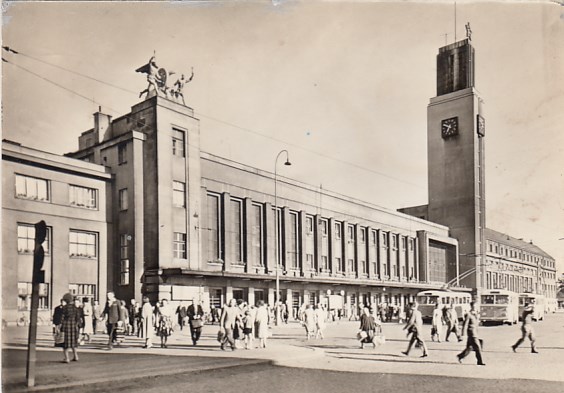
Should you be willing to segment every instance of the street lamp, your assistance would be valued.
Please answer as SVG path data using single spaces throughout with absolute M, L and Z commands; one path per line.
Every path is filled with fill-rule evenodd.
M 278 153 L 275 161 L 274 176 L 274 211 L 275 233 L 275 251 L 276 273 L 276 290 L 275 303 L 276 319 L 275 323 L 278 327 L 280 323 L 280 304 L 279 271 L 280 264 L 279 260 L 278 239 L 279 234 L 278 233 L 279 222 L 278 221 L 277 198 L 277 163 L 279 158 L 281 154 L 286 153 L 286 161 L 283 165 L 290 166 L 291 164 L 289 158 L 289 154 L 287 150 L 283 150 Z

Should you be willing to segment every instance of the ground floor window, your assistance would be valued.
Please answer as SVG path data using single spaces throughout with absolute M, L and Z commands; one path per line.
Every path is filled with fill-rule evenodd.
M 96 292 L 96 284 L 69 284 L 69 293 L 75 297 L 78 297 L 82 301 L 83 298 L 86 297 L 90 299 L 90 303 L 93 304 L 93 301 L 97 299 Z
M 223 297 L 223 293 L 222 289 L 217 288 L 214 288 L 210 289 L 210 306 L 218 309 L 222 308 L 224 302 Z
M 17 307 L 19 311 L 26 311 L 31 309 L 32 283 L 28 282 L 18 282 L 18 298 Z M 39 309 L 50 309 L 49 300 L 49 284 L 45 283 L 41 283 L 39 286 Z

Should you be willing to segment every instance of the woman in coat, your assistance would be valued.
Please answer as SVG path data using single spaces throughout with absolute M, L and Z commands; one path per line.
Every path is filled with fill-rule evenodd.
M 268 332 L 269 312 L 263 300 L 259 301 L 257 311 L 256 310 L 255 322 L 257 330 L 257 338 L 260 340 L 259 344 L 259 348 L 266 348 L 266 343 L 268 336 Z
M 145 296 L 142 301 L 143 301 L 143 305 L 141 310 L 142 330 L 142 337 L 145 338 L 145 344 L 143 348 L 152 348 L 152 338 L 154 331 L 154 311 L 149 301 L 149 298 Z
M 63 362 L 69 363 L 69 350 L 72 350 L 73 354 L 73 361 L 78 361 L 77 349 L 79 338 L 79 326 L 81 317 L 78 309 L 73 302 L 73 297 L 69 292 L 62 297 L 66 304 L 63 309 L 62 321 L 61 326 L 61 330 L 64 334 L 64 341 L 63 348 L 64 358 Z
M 84 321 L 83 334 L 87 342 L 90 342 L 91 335 L 94 334 L 93 327 L 93 321 L 92 319 L 93 315 L 93 311 L 92 306 L 88 297 L 83 297 L 83 315 Z

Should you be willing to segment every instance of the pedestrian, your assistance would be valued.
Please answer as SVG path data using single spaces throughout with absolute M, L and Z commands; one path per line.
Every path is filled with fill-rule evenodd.
M 84 315 L 83 306 L 81 301 L 80 298 L 76 297 L 74 299 L 74 304 L 77 310 L 78 316 L 78 327 L 79 331 L 78 336 L 78 345 L 83 345 L 84 341 L 84 332 L 83 330 L 85 325 L 84 324 L 85 320 L 84 319 Z
M 220 332 L 223 332 L 223 336 L 221 341 L 220 348 L 225 351 L 225 344 L 228 343 L 233 351 L 236 350 L 235 340 L 233 334 L 236 324 L 240 322 L 240 311 L 236 304 L 236 299 L 231 299 L 227 305 L 223 308 L 222 313 L 220 319 Z
M 99 331 L 99 326 L 102 326 L 103 319 L 102 316 L 102 310 L 100 306 L 98 301 L 96 300 L 93 305 L 93 315 L 92 319 L 93 325 L 93 333 L 95 334 Z
M 186 316 L 188 317 L 188 321 L 190 329 L 192 342 L 195 347 L 200 338 L 203 325 L 204 325 L 204 312 L 202 307 L 199 302 L 194 297 L 191 304 L 186 311 Z
M 445 341 L 449 342 L 449 337 L 451 333 L 454 333 L 458 340 L 458 343 L 462 341 L 459 331 L 458 326 L 458 316 L 453 303 L 450 304 L 450 305 L 444 308 L 444 314 L 443 314 L 447 327 Z
M 55 343 L 55 347 L 63 347 L 64 343 L 64 333 L 62 333 L 61 327 L 64 309 L 64 307 L 67 303 L 64 299 L 60 299 L 60 304 L 54 310 L 52 321 L 52 330 L 54 338 Z
M 439 303 L 437 303 L 433 311 L 432 320 L 431 337 L 432 341 L 435 341 L 435 337 L 437 338 L 437 342 L 441 342 L 439 337 L 442 335 L 444 322 L 443 316 L 443 312 L 441 308 Z
M 167 348 L 167 343 L 168 337 L 172 334 L 173 320 L 174 313 L 168 303 L 168 299 L 162 299 L 161 304 L 159 308 L 158 325 L 157 334 L 161 339 L 161 348 Z
M 92 306 L 88 297 L 83 297 L 83 306 L 82 308 L 84 321 L 83 334 L 87 342 L 90 342 L 92 333 L 94 335 L 93 324 L 93 311 Z
M 360 346 L 363 350 L 364 344 L 371 343 L 375 349 L 376 346 L 373 340 L 375 335 L 376 327 L 376 322 L 373 316 L 368 308 L 364 308 L 362 314 L 360 318 L 360 330 L 359 334 Z
M 185 324 L 185 320 L 187 316 L 187 310 L 182 301 L 181 301 L 176 310 L 176 312 L 178 324 L 180 326 L 180 330 L 182 331 Z
M 251 315 L 251 314 L 250 310 L 246 310 L 244 315 L 242 319 L 243 329 L 244 341 L 245 345 L 245 349 L 250 350 L 248 349 L 253 349 L 253 329 L 254 321 Z
M 478 335 L 478 330 L 479 320 L 475 306 L 475 302 L 470 302 L 470 311 L 466 314 L 462 330 L 462 336 L 467 335 L 467 342 L 466 347 L 463 352 L 457 355 L 458 361 L 461 363 L 464 358 L 474 349 L 476 357 L 478 365 L 486 366 L 483 361 L 481 349 L 482 345 Z
M 310 340 L 310 338 L 314 337 L 315 333 L 316 325 L 316 318 L 315 313 L 311 305 L 307 305 L 302 315 L 302 323 L 305 328 L 307 340 Z
M 318 338 L 323 339 L 324 337 L 323 332 L 325 328 L 326 324 L 326 316 L 327 314 L 323 307 L 322 303 L 318 303 L 316 308 L 315 311 L 316 331 L 315 338 Z
M 417 343 L 419 347 L 421 347 L 423 351 L 423 355 L 421 357 L 428 357 L 428 351 L 425 343 L 422 338 L 422 324 L 423 326 L 422 316 L 421 312 L 417 309 L 418 307 L 417 303 L 411 303 L 410 307 L 411 311 L 411 315 L 403 330 L 408 330 L 408 337 L 411 333 L 411 338 L 406 351 L 402 352 L 405 356 L 409 355 L 410 350 L 414 343 Z
M 534 332 L 532 325 L 532 318 L 534 314 L 534 304 L 525 303 L 522 315 L 522 324 L 521 328 L 522 336 L 512 347 L 513 352 L 516 352 L 516 350 L 525 340 L 528 337 L 531 343 L 531 353 L 539 353 L 536 348 L 535 344 L 536 340 Z
M 119 325 L 121 325 L 124 318 L 122 310 L 120 301 L 116 298 L 114 292 L 107 292 L 107 302 L 102 315 L 106 320 L 107 327 L 107 331 L 109 338 L 108 343 L 108 347 L 110 350 L 113 349 L 113 344 L 117 342 L 117 332 Z
M 131 299 L 129 304 L 127 308 L 128 314 L 128 335 L 136 335 L 137 331 L 137 323 L 136 323 L 138 312 L 139 306 L 136 301 L 135 299 Z
M 79 335 L 80 312 L 76 306 L 70 293 L 66 293 L 63 298 L 66 304 L 63 309 L 61 324 L 61 330 L 64 334 L 63 352 L 64 356 L 63 363 L 70 363 L 69 354 L 69 350 L 72 350 L 73 354 L 73 361 L 79 361 L 77 350 Z
M 259 348 L 266 348 L 266 344 L 268 336 L 269 312 L 266 306 L 264 301 L 259 301 L 258 306 L 256 313 L 255 320 L 257 331 L 257 337 L 260 341 L 259 344 Z
M 379 309 L 380 314 L 380 318 L 382 322 L 386 322 L 386 307 L 385 303 L 381 303 Z
M 144 296 L 142 300 L 143 301 L 143 305 L 141 309 L 141 331 L 142 336 L 145 340 L 145 344 L 143 348 L 152 348 L 152 340 L 154 332 L 154 311 L 152 307 L 148 297 Z

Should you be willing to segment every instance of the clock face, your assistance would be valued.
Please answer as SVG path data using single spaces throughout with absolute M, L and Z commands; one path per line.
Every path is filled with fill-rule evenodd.
M 477 117 L 477 133 L 479 137 L 484 137 L 485 135 L 485 120 L 482 116 L 478 114 Z
M 458 117 L 452 117 L 454 118 L 449 118 L 441 121 L 441 133 L 443 138 L 447 138 L 458 134 Z

